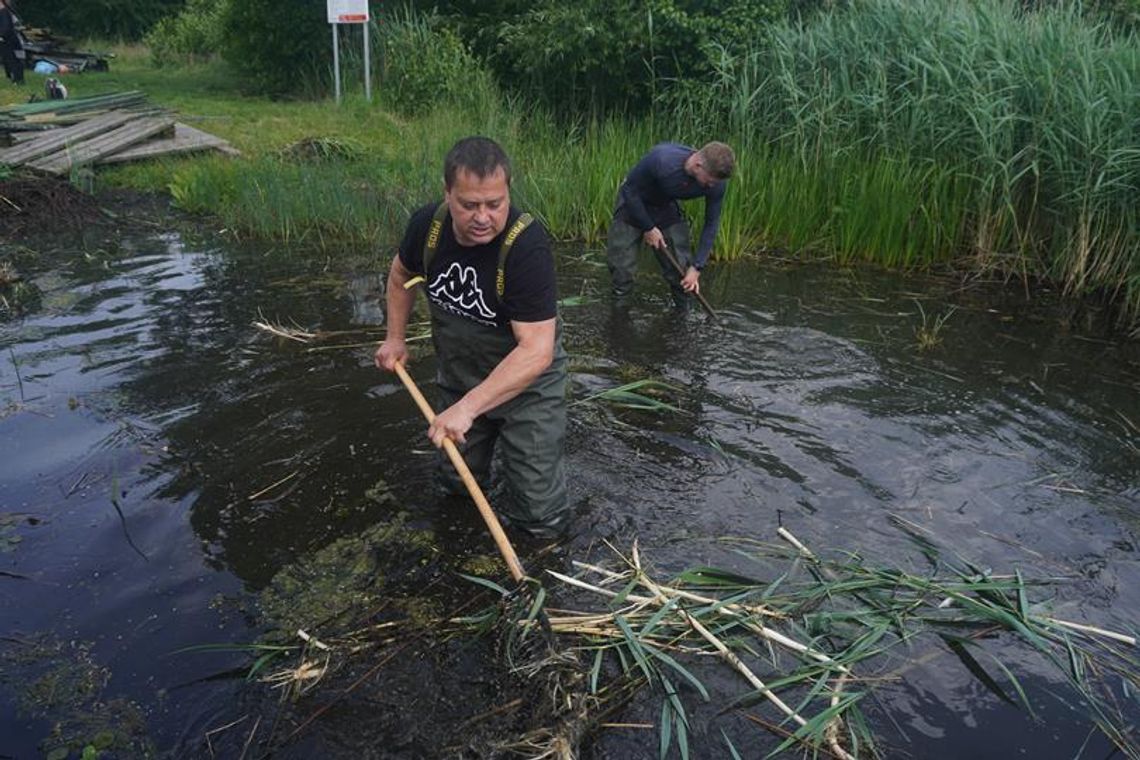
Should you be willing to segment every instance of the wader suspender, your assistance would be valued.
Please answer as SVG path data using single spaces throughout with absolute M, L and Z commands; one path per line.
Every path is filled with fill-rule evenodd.
M 513 244 L 518 237 L 533 221 L 533 217 L 528 213 L 522 213 L 510 228 L 501 245 L 498 258 L 496 281 L 496 291 L 499 298 L 503 297 L 505 286 L 505 262 Z M 430 263 L 438 248 L 444 221 L 448 212 L 447 202 L 442 202 L 436 209 L 433 215 L 433 219 L 426 238 L 423 251 L 422 276 L 426 278 Z

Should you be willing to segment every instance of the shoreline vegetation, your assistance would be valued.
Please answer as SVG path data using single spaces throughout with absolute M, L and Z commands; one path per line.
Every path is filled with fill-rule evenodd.
M 787 250 L 798 256 L 909 269 L 940 267 L 1007 278 L 1031 292 L 1038 280 L 1056 283 L 1071 297 L 1096 297 L 1115 306 L 1121 328 L 1140 335 L 1140 99 L 1140 41 L 1063 5 L 1024 12 L 1017 3 L 868 0 L 835 6 L 798 22 L 773 20 L 750 49 L 720 48 L 713 74 L 698 80 L 663 82 L 648 112 L 585 111 L 566 114 L 500 88 L 492 75 L 438 18 L 402 11 L 372 24 L 377 56 L 373 103 L 364 101 L 355 27 L 342 46 L 345 98 L 337 107 L 330 98 L 281 100 L 246 93 L 241 70 L 215 57 L 178 56 L 142 45 L 118 46 L 109 72 L 71 77 L 72 96 L 135 89 L 241 149 L 242 158 L 188 157 L 100 171 L 99 183 L 168 193 L 183 210 L 212 215 L 237 236 L 291 243 L 358 247 L 375 256 L 387 255 L 409 210 L 440 193 L 439 163 L 448 146 L 464 134 L 483 133 L 502 141 L 516 162 L 515 201 L 540 216 L 557 239 L 602 245 L 617 185 L 626 169 L 654 142 L 724 140 L 736 147 L 740 168 L 731 183 L 714 258 L 723 262 L 765 250 Z M 0 102 L 13 103 L 42 87 L 42 77 L 29 75 L 29 90 L 3 89 Z M 296 73 L 310 83 L 298 90 L 317 93 L 328 72 Z

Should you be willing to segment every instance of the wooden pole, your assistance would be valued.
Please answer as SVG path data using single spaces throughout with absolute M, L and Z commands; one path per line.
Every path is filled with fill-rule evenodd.
M 512 577 L 516 582 L 520 582 L 527 576 L 515 551 L 481 489 L 455 444 L 451 439 L 445 437 L 443 447 L 447 455 L 466 486 L 510 571 Z M 430 425 L 435 420 L 435 413 L 401 362 L 396 362 L 395 371 Z
M 667 244 L 660 249 L 681 277 L 683 279 L 686 273 L 670 250 Z M 719 317 L 704 296 L 698 291 L 692 293 L 698 300 L 701 305 L 710 316 L 719 321 Z

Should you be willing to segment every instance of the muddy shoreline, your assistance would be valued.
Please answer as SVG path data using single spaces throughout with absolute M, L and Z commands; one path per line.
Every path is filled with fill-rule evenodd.
M 43 252 L 65 247 L 84 249 L 112 248 L 124 234 L 155 230 L 161 225 L 204 223 L 204 219 L 197 219 L 174 208 L 169 197 L 163 194 L 119 188 L 107 188 L 90 195 L 66 180 L 25 177 L 14 177 L 0 182 L 0 239 L 7 243 Z

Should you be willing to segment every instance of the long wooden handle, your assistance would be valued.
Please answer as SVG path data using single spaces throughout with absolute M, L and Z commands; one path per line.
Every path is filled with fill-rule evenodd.
M 498 519 L 454 442 L 445 437 L 443 447 L 453 465 L 465 484 L 513 577 L 516 582 L 521 582 L 526 574 Z M 395 371 L 430 425 L 435 420 L 435 413 L 401 362 L 396 362 Z
M 669 249 L 667 244 L 660 249 L 682 278 L 686 275 L 685 271 Z M 698 291 L 693 293 L 707 313 L 712 317 L 719 320 L 718 316 L 714 310 L 702 294 Z

